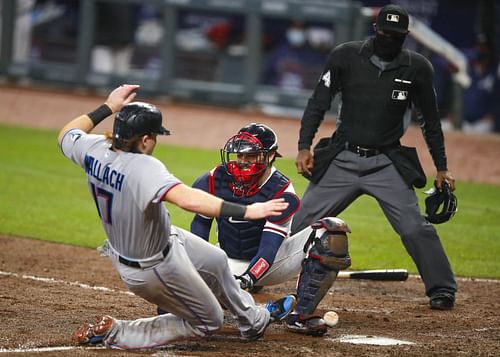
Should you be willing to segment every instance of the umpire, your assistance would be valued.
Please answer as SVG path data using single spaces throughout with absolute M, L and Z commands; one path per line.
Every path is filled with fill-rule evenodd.
M 446 181 L 454 191 L 455 179 L 448 170 L 443 137 L 433 84 L 433 68 L 429 61 L 419 54 L 402 48 L 408 32 L 409 17 L 406 10 L 396 5 L 387 5 L 380 10 L 374 25 L 375 35 L 365 41 L 355 41 L 341 44 L 329 54 L 324 71 L 307 105 L 302 118 L 296 163 L 298 171 L 310 180 L 301 202 L 301 207 L 294 217 L 292 228 L 292 235 L 321 217 L 338 215 L 360 196 L 366 194 L 375 198 L 395 231 L 399 234 L 406 249 L 414 261 L 425 285 L 426 293 L 430 298 L 430 308 L 443 310 L 452 309 L 455 302 L 456 282 L 445 252 L 435 229 L 421 214 L 413 186 L 420 188 L 425 186 L 426 179 L 414 148 L 401 146 L 400 140 L 406 129 L 405 114 L 411 105 L 417 110 L 423 134 L 437 170 L 436 185 L 440 190 Z M 314 156 L 310 149 L 316 132 L 337 92 L 341 94 L 342 105 L 337 122 L 337 129 L 330 138 L 321 139 L 314 149 Z

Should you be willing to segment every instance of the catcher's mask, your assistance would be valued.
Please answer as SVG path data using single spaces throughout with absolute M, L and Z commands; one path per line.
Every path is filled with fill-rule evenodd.
M 153 105 L 141 102 L 132 102 L 125 106 L 116 114 L 113 129 L 113 138 L 117 140 L 126 140 L 148 134 L 170 135 L 170 131 L 166 129 L 162 126 L 162 115 L 159 109 Z
M 433 188 L 426 192 L 429 196 L 425 199 L 426 213 L 426 218 L 430 223 L 438 224 L 446 222 L 454 216 L 458 208 L 458 201 L 456 196 L 452 192 L 447 182 L 443 182 L 441 191 L 438 191 L 435 180 Z
M 262 124 L 253 123 L 244 127 L 234 136 L 229 139 L 221 151 L 221 161 L 232 180 L 231 188 L 234 194 L 238 196 L 250 196 L 254 194 L 258 191 L 258 182 L 267 169 L 272 163 L 269 159 L 270 153 L 275 152 L 275 157 L 280 155 L 276 152 L 277 148 L 277 142 L 275 133 L 268 127 Z

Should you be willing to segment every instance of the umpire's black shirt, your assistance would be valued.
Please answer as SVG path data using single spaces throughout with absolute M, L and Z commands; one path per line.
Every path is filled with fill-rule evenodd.
M 443 137 L 433 84 L 433 68 L 428 60 L 416 52 L 404 50 L 391 62 L 384 65 L 373 52 L 373 38 L 364 41 L 355 41 L 342 44 L 335 48 L 329 55 L 323 72 L 306 107 L 301 122 L 299 149 L 309 149 L 319 126 L 335 95 L 341 92 L 341 108 L 337 123 L 337 134 L 350 144 L 370 148 L 382 148 L 398 144 L 404 133 L 404 114 L 412 102 L 420 113 L 423 134 L 437 169 L 441 171 L 447 169 Z

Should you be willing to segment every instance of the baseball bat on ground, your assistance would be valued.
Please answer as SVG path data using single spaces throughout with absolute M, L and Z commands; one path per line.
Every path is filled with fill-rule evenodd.
M 374 270 L 352 271 L 340 271 L 338 274 L 338 278 L 351 279 L 365 279 L 372 280 L 395 281 L 403 281 L 407 280 L 408 276 L 408 271 L 405 269 L 383 269 L 381 270 Z

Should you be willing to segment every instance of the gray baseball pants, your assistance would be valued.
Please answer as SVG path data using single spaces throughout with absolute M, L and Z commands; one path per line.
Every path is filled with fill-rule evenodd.
M 220 328 L 223 322 L 223 310 L 221 305 L 228 309 L 237 320 L 242 337 L 249 338 L 259 334 L 267 327 L 270 317 L 269 311 L 264 307 L 256 306 L 251 294 L 241 289 L 229 268 L 226 253 L 213 245 L 185 230 L 172 226 L 170 241 L 170 249 L 166 257 L 148 267 L 142 269 L 128 266 L 121 263 L 115 250 L 108 246 L 107 251 L 122 279 L 130 291 L 165 310 L 170 311 L 167 314 L 134 320 L 122 320 L 114 319 L 111 331 L 103 341 L 108 347 L 120 349 L 146 349 L 164 346 L 177 341 L 203 337 L 209 335 Z
M 366 194 L 375 198 L 390 223 L 401 239 L 407 251 L 414 261 L 424 283 L 428 297 L 437 292 L 455 293 L 457 289 L 455 279 L 446 254 L 435 229 L 421 214 L 415 191 L 407 185 L 387 156 L 381 154 L 366 158 L 346 150 L 337 155 L 318 184 L 309 183 L 301 201 L 301 207 L 294 217 L 292 227 L 292 234 L 301 230 L 316 220 L 326 216 L 337 216 L 361 195 Z M 351 228 L 355 227 L 355 222 L 350 222 Z

